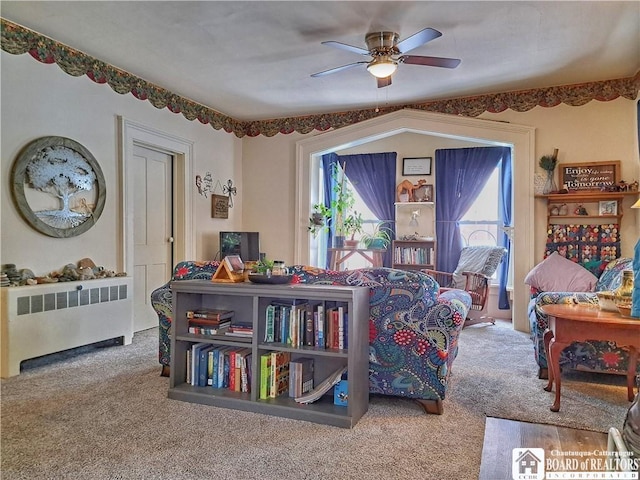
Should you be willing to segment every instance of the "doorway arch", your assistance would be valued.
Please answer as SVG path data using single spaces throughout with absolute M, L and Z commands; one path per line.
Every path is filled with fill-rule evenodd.
M 348 148 L 406 132 L 471 141 L 483 141 L 496 145 L 512 146 L 513 150 L 514 206 L 514 257 L 513 326 L 516 330 L 529 331 L 527 316 L 528 293 L 523 280 L 534 263 L 534 239 L 530 234 L 534 229 L 534 205 L 533 184 L 535 149 L 535 129 L 531 127 L 480 119 L 405 109 L 299 141 L 296 145 L 296 164 L 297 168 L 294 245 L 294 262 L 305 265 L 309 260 L 310 237 L 307 231 L 307 226 L 310 210 L 311 159 L 335 150 Z

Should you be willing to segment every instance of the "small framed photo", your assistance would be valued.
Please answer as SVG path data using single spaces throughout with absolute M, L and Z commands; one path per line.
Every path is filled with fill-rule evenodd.
M 433 185 L 424 184 L 414 189 L 414 201 L 419 202 L 434 202 Z
M 402 176 L 423 175 L 431 175 L 432 169 L 432 157 L 404 157 L 403 160 Z
M 242 273 L 244 269 L 244 263 L 239 255 L 228 255 L 224 257 L 224 261 L 226 265 L 229 270 L 235 273 Z
M 227 219 L 229 210 L 229 199 L 227 196 L 214 194 L 211 196 L 212 204 L 212 218 L 216 218 Z
M 599 215 L 604 216 L 613 216 L 617 215 L 617 206 L 618 202 L 615 200 L 610 201 L 599 201 Z

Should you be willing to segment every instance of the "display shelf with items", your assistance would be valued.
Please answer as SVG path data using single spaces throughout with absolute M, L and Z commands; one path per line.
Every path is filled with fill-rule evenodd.
M 321 285 L 267 285 L 248 283 L 215 283 L 205 280 L 187 280 L 172 283 L 174 314 L 169 398 L 190 402 L 274 415 L 348 428 L 353 427 L 368 409 L 368 327 L 369 297 L 368 288 Z M 212 335 L 189 332 L 187 313 L 205 310 L 232 311 L 230 327 L 242 325 L 252 333 L 243 337 L 229 336 L 224 330 Z M 329 382 L 344 369 L 349 391 L 347 406 L 335 405 Z M 323 321 L 320 334 L 318 327 L 319 318 L 327 319 L 333 310 L 342 312 L 342 321 L 335 324 L 336 343 L 328 339 L 329 323 Z M 297 396 L 313 396 L 313 402 L 303 404 Z M 290 368 L 290 362 L 306 364 L 306 369 Z M 327 387 L 327 391 L 313 392 L 311 385 Z
M 395 211 L 396 233 L 397 238 L 401 238 L 412 235 L 431 237 L 435 237 L 435 203 L 431 201 L 427 202 L 395 202 Z
M 435 240 L 393 240 L 393 268 L 410 270 L 431 269 L 436 269 L 436 244 Z
M 638 191 L 624 192 L 603 192 L 596 191 L 589 192 L 558 194 L 536 195 L 536 198 L 546 199 L 547 205 L 547 212 L 548 224 L 579 223 L 586 223 L 579 220 L 589 218 L 589 222 L 606 223 L 616 222 L 620 224 L 623 214 L 623 203 L 626 197 L 632 199 L 638 195 Z M 563 208 L 566 213 L 562 212 Z

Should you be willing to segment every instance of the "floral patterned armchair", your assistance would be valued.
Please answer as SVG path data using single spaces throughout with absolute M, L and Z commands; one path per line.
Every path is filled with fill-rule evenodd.
M 413 398 L 429 413 L 442 414 L 449 374 L 458 349 L 458 338 L 471 303 L 471 298 L 467 292 L 453 289 L 438 295 L 439 285 L 431 276 L 420 272 L 383 268 L 367 268 L 341 272 L 296 265 L 289 270 L 294 276 L 292 281 L 298 283 L 370 286 L 370 308 L 369 331 L 370 348 L 369 389 L 371 393 Z
M 216 261 L 210 262 L 184 261 L 179 263 L 175 266 L 171 279 L 165 284 L 155 290 L 151 294 L 151 303 L 159 318 L 159 362 L 162 367 L 162 376 L 169 376 L 170 354 L 170 332 L 172 320 L 172 297 L 171 282 L 177 280 L 184 280 L 201 279 L 210 280 L 215 273 L 220 263 Z
M 629 359 L 628 352 L 611 342 L 597 341 L 577 342 L 565 348 L 560 354 L 560 367 L 612 373 L 626 374 Z M 539 292 L 532 288 L 532 294 L 529 306 L 530 335 L 534 343 L 534 354 L 539 367 L 539 378 L 548 378 L 548 371 L 547 360 L 544 347 L 543 335 L 548 326 L 548 318 L 541 310 L 542 306 L 550 304 L 598 304 L 597 294 L 593 292 Z M 632 270 L 632 258 L 619 258 L 608 263 L 600 275 L 596 284 L 595 291 L 611 291 L 619 287 L 621 283 L 623 270 Z M 640 363 L 637 371 L 640 373 Z

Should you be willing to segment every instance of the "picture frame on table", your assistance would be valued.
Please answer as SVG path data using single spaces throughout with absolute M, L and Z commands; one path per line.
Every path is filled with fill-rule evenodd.
M 244 271 L 244 263 L 239 255 L 226 255 L 223 260 L 227 267 L 230 271 L 236 273 L 240 273 Z
M 407 176 L 432 175 L 432 157 L 404 157 L 403 160 L 402 176 Z
M 599 216 L 613 216 L 617 215 L 617 210 L 618 202 L 615 200 L 609 200 L 605 201 L 599 201 Z

